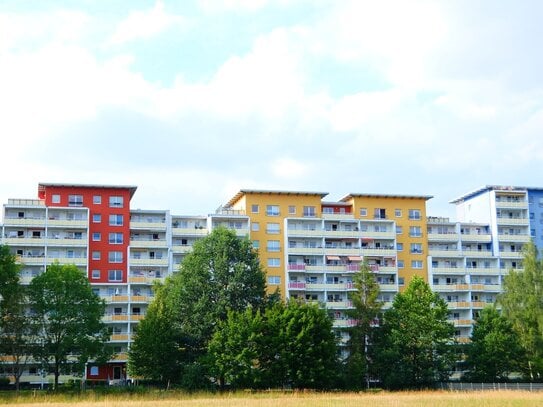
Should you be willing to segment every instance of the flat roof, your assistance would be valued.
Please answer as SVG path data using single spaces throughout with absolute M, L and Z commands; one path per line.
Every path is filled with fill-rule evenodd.
M 242 189 L 237 193 L 227 202 L 226 206 L 231 206 L 241 199 L 244 195 L 249 194 L 265 194 L 288 195 L 313 196 L 318 196 L 322 199 L 324 196 L 328 195 L 328 192 L 322 192 L 300 191 L 295 191 L 273 190 L 266 190 L 246 189 Z
M 69 183 L 44 183 L 42 182 L 38 184 L 38 191 L 42 190 L 46 187 L 56 187 L 79 188 L 92 188 L 115 189 L 128 189 L 130 192 L 130 197 L 132 198 L 138 186 L 124 185 L 115 185 L 93 184 Z
M 390 198 L 411 199 L 419 199 L 428 200 L 434 197 L 430 195 L 415 195 L 393 194 L 389 194 L 367 193 L 350 193 L 339 200 L 341 201 L 346 201 L 352 198 L 358 197 L 377 198 Z

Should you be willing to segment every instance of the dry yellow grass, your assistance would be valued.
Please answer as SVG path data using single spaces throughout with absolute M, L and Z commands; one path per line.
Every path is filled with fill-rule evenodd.
M 473 406 L 480 407 L 509 406 L 507 407 L 543 406 L 543 393 L 516 391 L 455 392 L 437 391 L 433 392 L 400 392 L 360 393 L 269 393 L 247 394 L 241 393 L 217 395 L 198 395 L 164 394 L 160 397 L 153 399 L 148 396 L 111 396 L 102 398 L 98 400 L 80 400 L 74 399 L 59 401 L 60 396 L 40 397 L 35 400 L 12 400 L 8 403 L 20 407 L 33 406 L 64 407 L 73 405 L 77 407 L 175 407 L 179 406 L 198 407 L 235 407 L 321 407 L 340 406 L 349 407 L 353 406 L 389 407 L 410 406 L 433 407 Z

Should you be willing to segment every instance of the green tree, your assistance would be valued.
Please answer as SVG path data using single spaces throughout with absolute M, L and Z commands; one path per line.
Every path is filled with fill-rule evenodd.
M 211 375 L 217 379 L 221 388 L 227 383 L 233 388 L 259 388 L 266 365 L 260 362 L 261 355 L 265 354 L 264 322 L 259 309 L 255 311 L 248 307 L 245 312 L 236 312 L 230 311 L 226 320 L 220 322 L 218 327 L 209 343 L 207 358 Z
M 89 282 L 84 274 L 74 265 L 61 265 L 56 263 L 47 267 L 46 271 L 32 280 L 29 289 L 29 299 L 34 315 L 33 319 L 41 340 L 34 352 L 34 358 L 47 366 L 52 366 L 55 378 L 53 387 L 58 388 L 58 378 L 61 373 L 70 373 L 81 374 L 87 361 L 94 358 L 100 361 L 106 359 L 108 355 L 105 343 L 109 338 L 109 333 L 102 319 L 105 309 L 105 303 L 92 290 Z
M 222 322 L 209 344 L 208 360 L 211 365 L 211 372 L 223 382 L 235 388 L 271 388 L 285 386 L 300 388 L 322 389 L 329 388 L 334 384 L 337 370 L 336 345 L 332 329 L 332 323 L 325 310 L 314 304 L 307 304 L 292 300 L 287 305 L 277 303 L 269 307 L 263 314 L 258 310 L 248 309 L 244 312 L 230 312 L 227 320 Z
M 179 272 L 169 277 L 156 294 L 154 302 L 139 328 L 130 353 L 130 368 L 133 373 L 158 380 L 175 381 L 191 389 L 208 383 L 201 379 L 207 375 L 203 359 L 206 354 L 209 341 L 221 322 L 227 319 L 229 311 L 243 311 L 248 307 L 255 309 L 263 308 L 267 301 L 265 294 L 265 275 L 261 267 L 258 255 L 247 238 L 238 238 L 233 231 L 223 228 L 217 228 L 204 238 L 194 244 L 193 251 L 186 256 L 181 265 Z
M 526 364 L 521 369 L 530 380 L 543 380 L 543 265 L 537 256 L 537 249 L 533 241 L 524 245 L 523 260 L 523 271 L 510 270 L 503 283 L 503 293 L 498 297 L 498 301 L 502 308 L 503 315 L 511 321 L 514 330 L 518 333 L 521 345 L 525 350 L 527 358 Z
M 373 335 L 375 331 L 376 323 L 379 319 L 381 312 L 382 304 L 378 299 L 380 288 L 378 283 L 368 264 L 364 262 L 360 265 L 360 269 L 353 277 L 353 283 L 355 291 L 349 293 L 349 298 L 353 305 L 353 309 L 347 311 L 348 316 L 356 321 L 356 325 L 349 329 L 349 340 L 348 344 L 349 354 L 345 363 L 345 375 L 344 379 L 346 387 L 352 389 L 360 389 L 368 386 L 369 376 L 369 365 L 371 358 L 371 347 L 374 341 Z
M 391 308 L 385 312 L 383 325 L 380 331 L 379 348 L 377 352 L 377 363 L 383 385 L 388 388 L 419 388 L 431 386 L 437 381 L 447 379 L 455 360 L 453 343 L 454 328 L 452 324 L 447 321 L 448 311 L 446 303 L 436 293 L 432 292 L 427 283 L 421 277 L 414 277 L 405 291 L 396 295 Z
M 21 285 L 19 276 L 20 270 L 20 266 L 16 261 L 16 257 L 11 254 L 7 246 L 0 246 L 0 353 L 9 358 L 8 368 L 15 380 L 16 390 L 19 392 L 20 378 L 31 357 L 31 348 L 34 338 L 32 329 L 32 325 L 26 313 L 27 308 L 25 287 Z
M 128 370 L 132 376 L 139 376 L 164 383 L 169 385 L 180 381 L 181 373 L 181 368 L 184 352 L 180 334 L 174 325 L 172 325 L 173 316 L 170 309 L 165 306 L 165 285 L 156 284 L 154 288 L 155 297 L 148 309 L 144 318 L 139 322 L 134 340 L 129 351 Z
M 507 380 L 510 373 L 518 370 L 524 358 L 524 351 L 520 345 L 518 336 L 512 327 L 511 323 L 503 316 L 498 311 L 495 307 L 490 306 L 483 309 L 474 326 L 471 338 L 471 342 L 468 346 L 466 364 L 470 372 L 466 376 L 468 380 L 487 382 L 503 381 Z
M 205 353 L 207 345 L 217 326 L 218 322 L 226 320 L 228 311 L 243 311 L 248 307 L 261 308 L 265 302 L 265 275 L 260 264 L 258 255 L 247 238 L 238 238 L 234 231 L 223 228 L 217 228 L 204 238 L 194 244 L 193 251 L 186 256 L 181 265 L 179 273 L 175 274 L 167 283 L 172 285 L 168 288 L 167 303 L 174 314 L 174 320 L 179 326 L 180 331 L 188 340 L 189 351 L 196 355 Z

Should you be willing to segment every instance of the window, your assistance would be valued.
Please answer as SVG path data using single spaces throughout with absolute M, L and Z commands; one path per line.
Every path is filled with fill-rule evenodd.
M 410 248 L 410 252 L 416 254 L 422 254 L 422 244 L 418 243 L 411 243 Z
M 367 208 L 360 208 L 360 216 L 365 217 L 367 216 Z
M 259 240 L 253 240 L 252 243 L 253 248 L 255 249 L 259 249 L 260 245 L 260 244 Z
M 410 231 L 409 233 L 411 237 L 421 237 L 422 235 L 422 230 L 420 226 L 412 226 L 410 227 Z
M 93 251 L 92 254 L 92 260 L 100 260 L 101 258 L 101 252 L 99 251 Z
M 278 258 L 269 258 L 267 262 L 268 267 L 280 267 L 280 259 Z
M 59 204 L 61 198 L 59 194 L 53 194 L 52 197 L 52 203 L 57 204 Z
M 423 268 L 423 264 L 422 261 L 418 260 L 412 260 L 411 263 L 411 267 L 414 269 L 421 269 Z
M 401 286 L 403 286 L 405 283 L 404 277 L 399 277 L 398 280 L 398 284 Z
M 83 199 L 82 195 L 69 195 L 68 206 L 82 206 L 83 204 Z
M 93 214 L 92 219 L 94 224 L 95 223 L 101 223 L 101 214 Z
M 109 253 L 109 258 L 108 256 L 109 263 L 122 263 L 123 261 L 123 253 L 119 251 L 112 251 L 110 252 Z
M 291 215 L 295 215 L 296 213 L 296 206 L 292 205 L 289 205 L 288 209 L 288 213 Z
M 101 204 L 101 195 L 94 195 L 93 198 L 93 204 Z
M 122 226 L 123 224 L 123 215 L 117 214 L 111 214 L 113 215 L 109 215 L 109 225 L 112 226 Z
M 315 206 L 304 206 L 303 209 L 303 216 L 306 217 L 315 217 L 316 215 L 316 211 Z
M 399 243 L 399 241 L 396 245 L 397 249 L 397 251 L 403 251 L 403 243 Z
M 382 208 L 375 208 L 374 211 L 374 219 L 386 219 L 386 209 Z
M 401 217 L 402 215 L 402 210 L 400 209 L 395 209 L 395 217 Z
M 409 219 L 412 220 L 420 220 L 421 218 L 421 211 L 417 209 L 409 209 Z
M 108 281 L 122 281 L 122 270 L 109 270 L 108 273 Z
M 124 204 L 124 200 L 122 196 L 110 196 L 109 199 L 109 206 L 111 207 L 122 208 Z
M 95 241 L 100 241 L 101 239 L 101 233 L 99 232 L 94 232 L 92 235 L 92 240 Z
M 92 376 L 98 376 L 99 374 L 99 367 L 97 366 L 91 366 L 90 368 L 89 375 Z
M 279 223 L 267 223 L 267 225 L 266 232 L 269 234 L 279 234 L 280 232 L 280 227 Z
M 276 252 L 280 251 L 280 242 L 277 240 L 268 240 L 267 243 L 267 251 L 270 252 Z
M 398 225 L 396 227 L 396 234 L 402 234 L 403 232 L 403 227 Z
M 122 244 L 123 242 L 123 233 L 109 233 L 109 243 L 112 244 Z
M 266 215 L 271 216 L 279 216 L 280 213 L 278 205 L 267 205 L 266 211 Z
M 404 261 L 402 260 L 398 260 L 397 263 L 397 267 L 401 269 L 405 268 L 404 267 Z
M 268 284 L 271 285 L 279 285 L 280 283 L 280 277 L 278 276 L 268 276 Z
M 251 207 L 251 212 L 254 213 L 259 213 L 259 205 L 257 204 L 252 204 Z
M 251 230 L 256 232 L 260 230 L 259 223 L 260 222 L 253 222 L 251 225 Z
M 91 278 L 94 279 L 99 279 L 100 277 L 100 270 L 94 269 L 93 271 L 92 269 Z

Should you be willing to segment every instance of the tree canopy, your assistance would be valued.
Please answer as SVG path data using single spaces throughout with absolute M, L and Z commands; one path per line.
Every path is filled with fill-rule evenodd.
M 503 292 L 498 298 L 498 302 L 501 306 L 505 317 L 511 321 L 513 328 L 519 336 L 520 342 L 526 353 L 527 358 L 522 370 L 530 380 L 541 380 L 543 376 L 543 266 L 542 261 L 538 259 L 536 245 L 531 242 L 524 245 L 523 270 L 510 270 L 503 283 Z
M 454 326 L 447 321 L 448 311 L 445 301 L 439 297 L 437 293 L 432 292 L 428 284 L 421 277 L 414 277 L 405 291 L 396 295 L 392 307 L 385 312 L 383 325 L 380 331 L 377 355 L 378 370 L 380 374 L 383 385 L 388 388 L 399 388 L 403 387 L 420 388 L 429 386 L 448 377 L 453 366 L 455 358 L 451 344 L 454 340 Z
M 480 315 L 477 319 L 471 337 L 471 342 L 467 348 L 467 355 L 466 364 L 469 371 L 465 378 L 472 381 L 493 382 L 507 380 L 510 373 L 518 371 L 524 358 L 524 352 L 520 345 L 518 336 L 512 327 L 512 324 L 503 316 L 498 311 L 495 307 L 490 306 L 483 309 Z
M 92 358 L 106 359 L 108 355 L 105 343 L 109 338 L 109 333 L 102 319 L 105 309 L 105 303 L 92 291 L 91 286 L 86 276 L 74 265 L 62 265 L 55 263 L 47 267 L 46 271 L 33 279 L 29 287 L 29 301 L 33 314 L 32 318 L 37 331 L 40 336 L 40 341 L 35 348 L 34 355 L 35 359 L 48 366 L 52 365 L 55 377 L 55 388 L 58 388 L 58 378 L 61 373 L 67 373 L 82 374 L 85 362 Z

